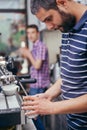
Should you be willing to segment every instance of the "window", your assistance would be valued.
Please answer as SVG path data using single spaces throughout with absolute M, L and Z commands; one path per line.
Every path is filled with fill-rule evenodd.
M 6 55 L 8 55 L 13 51 L 20 47 L 21 43 L 21 41 L 25 40 L 25 32 L 27 21 L 26 0 L 0 0 L 0 51 L 1 55 L 3 53 Z M 8 50 L 10 51 L 7 51 Z
M 24 9 L 25 7 L 25 0 L 0 0 L 0 9 Z

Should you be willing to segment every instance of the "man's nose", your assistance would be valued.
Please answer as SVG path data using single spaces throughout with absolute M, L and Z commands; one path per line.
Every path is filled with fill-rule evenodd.
M 48 30 L 50 30 L 54 29 L 54 25 L 52 24 L 46 24 Z

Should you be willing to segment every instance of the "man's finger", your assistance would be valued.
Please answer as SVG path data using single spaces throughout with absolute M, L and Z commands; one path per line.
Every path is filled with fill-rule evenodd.
M 25 114 L 25 115 L 30 116 L 34 115 L 38 115 L 39 114 L 35 111 L 33 110 L 31 111 L 27 111 Z
M 33 106 L 38 104 L 38 102 L 30 101 L 24 101 L 22 104 L 22 106 Z
M 24 106 L 23 105 L 22 110 L 36 110 L 37 107 L 35 106 Z
M 24 102 L 26 100 L 34 101 L 35 100 L 35 96 L 24 96 L 23 98 Z

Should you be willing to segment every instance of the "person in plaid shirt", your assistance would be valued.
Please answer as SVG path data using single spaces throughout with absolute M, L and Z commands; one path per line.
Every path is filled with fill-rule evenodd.
M 29 93 L 30 95 L 34 95 L 45 92 L 45 91 L 49 86 L 50 82 L 49 69 L 49 61 L 48 50 L 46 46 L 43 42 L 39 40 L 39 31 L 37 26 L 33 24 L 32 25 L 28 25 L 27 28 L 27 35 L 29 40 L 33 43 L 33 48 L 31 52 L 29 49 L 30 48 L 21 48 L 20 51 L 21 54 L 28 59 L 29 62 L 31 63 L 30 72 L 31 77 L 36 79 L 37 81 L 36 83 L 32 84 L 30 84 L 30 88 Z M 37 129 L 38 130 L 45 130 L 45 129 L 39 116 L 38 117 L 35 121 L 33 118 L 33 121 Z

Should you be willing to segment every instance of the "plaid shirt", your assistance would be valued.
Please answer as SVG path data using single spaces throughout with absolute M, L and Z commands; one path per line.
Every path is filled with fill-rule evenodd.
M 49 75 L 49 62 L 48 55 L 48 51 L 45 45 L 46 44 L 44 44 L 40 41 L 39 40 L 35 43 L 34 43 L 32 51 L 33 58 L 36 60 L 39 59 L 43 61 L 42 64 L 41 68 L 38 70 L 35 69 L 34 66 L 31 66 L 30 71 L 31 77 L 36 79 L 37 81 L 37 83 L 31 84 L 30 83 L 30 87 L 37 88 L 42 88 L 49 87 L 50 80 Z

